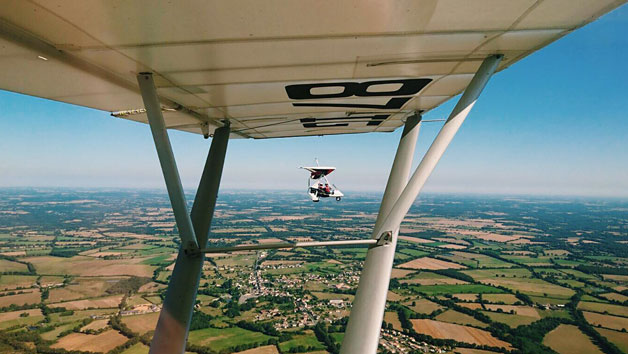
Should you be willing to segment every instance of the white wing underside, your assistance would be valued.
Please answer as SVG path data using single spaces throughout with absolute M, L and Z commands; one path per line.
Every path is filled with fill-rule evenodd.
M 201 124 L 208 123 L 211 132 L 225 120 L 230 120 L 234 137 L 266 138 L 392 131 L 402 125 L 405 117 L 415 111 L 429 111 L 464 90 L 485 56 L 498 53 L 505 54 L 499 71 L 622 4 L 626 0 L 535 0 L 283 1 L 126 1 L 4 0 L 0 9 L 0 88 L 7 90 L 116 113 L 118 117 L 146 123 L 142 100 L 137 88 L 136 75 L 140 72 L 153 72 L 168 128 L 201 133 Z

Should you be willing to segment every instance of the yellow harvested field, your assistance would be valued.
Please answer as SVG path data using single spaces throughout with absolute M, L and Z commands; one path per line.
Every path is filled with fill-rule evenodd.
M 628 317 L 628 307 L 619 305 L 601 303 L 595 302 L 582 301 L 578 303 L 578 309 L 585 310 L 602 313 L 606 311 L 608 314 L 621 316 Z
M 140 234 L 129 232 L 107 232 L 102 234 L 109 237 L 132 238 L 147 240 L 160 240 L 160 238 L 152 235 L 144 234 Z
M 63 337 L 56 343 L 51 346 L 51 348 L 60 348 L 71 351 L 72 350 L 76 350 L 98 352 L 107 352 L 120 345 L 125 343 L 128 339 L 116 331 L 112 330 L 108 330 L 97 335 L 91 335 L 79 333 L 72 333 Z
M 506 304 L 513 304 L 519 301 L 520 301 L 515 295 L 511 294 L 483 294 L 483 300 L 486 302 L 495 303 L 502 302 Z
M 490 241 L 501 242 L 508 242 L 517 240 L 521 237 L 515 236 L 510 236 L 494 234 L 487 234 L 481 233 L 475 236 L 475 237 L 479 239 Z
M 590 339 L 579 330 L 576 326 L 561 324 L 555 329 L 549 332 L 545 337 L 543 341 L 543 344 L 551 348 L 555 351 L 561 354 L 593 354 L 602 353 L 599 348 L 592 343 Z
M 394 292 L 389 290 L 387 294 L 387 299 L 393 301 L 401 301 L 404 297 Z
M 392 269 L 391 278 L 394 279 L 402 278 L 410 274 L 414 273 L 415 272 L 411 270 L 397 269 L 399 268 L 394 268 Z
M 486 324 L 476 319 L 469 315 L 453 310 L 447 310 L 434 318 L 439 321 L 458 324 L 463 325 L 471 325 L 477 327 L 486 327 Z
M 605 279 L 603 280 L 612 280 L 620 282 L 627 282 L 628 284 L 628 275 L 613 275 L 605 274 L 601 276 Z
M 32 304 L 39 303 L 41 299 L 40 293 L 38 289 L 29 289 L 23 290 L 26 294 L 21 294 L 5 296 L 0 297 L 0 307 L 5 307 L 13 304 L 19 306 L 27 304 Z
M 449 249 L 457 249 L 455 250 L 466 249 L 467 247 L 467 246 L 456 244 L 444 244 L 446 245 L 441 245 L 437 246 L 440 248 Z
M 127 316 L 122 317 L 122 322 L 126 324 L 131 330 L 137 333 L 143 334 L 147 332 L 155 329 L 159 316 L 159 312 L 152 313 L 139 315 Z
M 480 345 L 485 345 L 497 347 L 502 347 L 510 350 L 511 348 L 510 344 L 494 337 L 490 333 L 486 331 L 471 327 L 455 324 L 426 319 L 413 319 L 411 321 L 416 332 L 440 339 L 454 339 L 458 341 L 468 343 Z
M 465 267 L 461 265 L 454 263 L 440 260 L 428 257 L 421 257 L 408 262 L 402 264 L 398 266 L 399 268 L 420 269 L 432 270 L 449 269 L 465 269 Z
M 514 311 L 514 313 L 518 315 L 531 317 L 536 318 L 540 318 L 540 316 L 536 309 L 528 306 L 523 306 L 503 305 L 499 305 L 485 304 L 486 308 L 493 311 L 497 311 L 499 309 L 506 313 L 510 313 L 510 311 Z
M 626 329 L 628 331 L 628 317 L 622 317 L 607 315 L 600 314 L 596 313 L 583 311 L 583 315 L 587 321 L 594 326 L 600 325 L 605 328 L 608 328 L 618 330 Z
M 623 332 L 612 330 L 600 328 L 596 328 L 596 331 L 613 343 L 621 349 L 624 353 L 628 353 L 628 332 Z
M 489 278 L 485 279 L 480 279 L 480 282 L 496 286 L 503 286 L 510 289 L 519 291 L 523 293 L 537 295 L 542 295 L 545 293 L 552 297 L 556 297 L 567 298 L 571 296 L 575 293 L 572 289 L 566 288 L 537 279 L 521 278 Z
M 155 267 L 146 265 L 140 263 L 147 258 L 121 259 L 107 260 L 85 256 L 77 256 L 70 258 L 66 258 L 47 256 L 41 256 L 37 257 L 28 257 L 23 259 L 33 264 L 38 272 L 43 272 L 49 274 L 62 274 L 75 275 L 98 276 L 134 275 L 144 277 L 151 277 Z
M 78 299 L 85 297 L 84 295 L 71 290 L 66 287 L 61 288 L 54 288 L 49 290 L 49 296 L 46 302 L 51 303 L 64 301 L 68 301 Z
M 435 311 L 443 308 L 442 306 L 427 299 L 423 298 L 403 303 L 407 306 L 413 311 L 417 313 L 424 314 L 430 314 Z M 414 305 L 411 304 L 414 303 Z
M 0 322 L 3 322 L 18 319 L 22 313 L 28 313 L 30 318 L 30 316 L 42 316 L 41 310 L 39 309 L 32 309 L 28 310 L 21 310 L 9 312 L 6 312 L 0 313 Z
M 27 275 L 2 275 L 0 278 L 0 290 L 13 290 L 19 288 L 30 288 L 36 286 L 37 276 Z
M 94 299 L 90 299 L 78 300 L 66 302 L 62 302 L 51 304 L 50 303 L 49 307 L 64 307 L 69 310 L 81 310 L 91 308 L 113 308 L 118 307 L 122 299 L 123 295 L 115 295 L 108 297 Z
M 482 309 L 482 307 L 480 303 L 457 303 L 457 305 L 471 309 L 475 310 L 476 309 Z
M 261 244 L 273 243 L 280 242 L 284 242 L 283 240 L 276 238 L 265 238 L 263 239 L 258 239 L 257 241 Z
M 403 329 L 399 320 L 399 318 L 397 312 L 391 311 L 386 311 L 384 317 L 384 321 L 388 323 L 392 324 L 393 328 L 399 331 L 402 331 Z
M 247 350 L 240 352 L 236 352 L 239 354 L 279 354 L 278 350 L 277 350 L 276 346 L 272 345 L 266 345 L 268 346 L 263 346 Z
M 107 319 L 103 319 L 99 320 L 95 320 L 91 322 L 85 326 L 81 328 L 81 331 L 92 330 L 99 330 L 103 328 L 107 327 L 109 320 Z
M 612 300 L 618 301 L 620 302 L 624 302 L 628 300 L 628 296 L 616 293 L 607 293 L 605 294 L 601 294 L 601 296 L 607 299 Z
M 0 271 L 5 272 L 27 272 L 27 266 L 24 264 L 7 260 L 3 259 L 0 259 Z
M 502 235 L 484 231 L 468 230 L 457 230 L 455 229 L 451 231 L 464 236 L 468 236 L 487 241 L 502 242 L 502 243 L 514 241 L 520 239 L 523 235 Z
M 416 243 L 433 243 L 434 241 L 427 239 L 414 237 L 406 236 L 399 236 L 398 238 L 401 240 L 403 240 Z
M 26 255 L 26 251 L 10 251 L 8 252 L 0 252 L 1 255 L 8 256 L 24 256 Z

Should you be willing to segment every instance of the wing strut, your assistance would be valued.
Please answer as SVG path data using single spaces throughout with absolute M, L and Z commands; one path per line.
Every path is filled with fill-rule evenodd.
M 379 239 L 382 234 L 393 234 L 390 242 L 373 246 L 368 250 L 340 353 L 343 354 L 374 354 L 377 350 L 396 245 L 400 224 L 420 192 L 426 181 L 475 103 L 483 89 L 501 61 L 503 55 L 492 55 L 485 59 L 456 105 L 411 178 L 406 185 L 419 130 L 420 116 L 416 115 L 408 118 L 395 157 L 374 229 L 372 238 Z
M 215 206 L 230 132 L 229 124 L 215 130 L 210 149 L 199 185 L 191 213 L 188 214 L 186 201 L 162 114 L 151 73 L 141 73 L 137 77 L 148 118 L 177 225 L 182 242 L 170 281 L 150 349 L 150 354 L 173 353 L 184 353 L 188 331 L 204 262 L 204 255 L 198 251 L 206 246 Z

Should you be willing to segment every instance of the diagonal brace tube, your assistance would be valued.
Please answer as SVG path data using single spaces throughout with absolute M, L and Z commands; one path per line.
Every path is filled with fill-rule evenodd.
M 373 239 L 366 239 L 364 240 L 348 240 L 332 241 L 310 242 L 278 242 L 258 244 L 239 245 L 227 247 L 218 247 L 204 248 L 199 250 L 200 253 L 217 253 L 241 251 L 275 249 L 287 249 L 311 247 L 334 247 L 357 246 L 367 246 L 377 244 L 379 240 Z
M 423 158 L 413 175 L 379 229 L 374 230 L 376 234 L 388 230 L 392 230 L 399 227 L 405 216 L 418 196 L 426 181 L 431 174 L 450 143 L 476 102 L 481 93 L 498 66 L 504 55 L 492 55 L 485 59 L 462 95 L 435 139 Z
M 395 170 L 408 167 L 408 160 L 397 162 L 402 146 L 401 141 L 391 172 L 373 234 L 373 238 L 377 238 L 379 234 L 388 233 L 394 235 L 391 243 L 369 249 L 362 272 L 340 353 L 345 354 L 373 354 L 377 351 L 381 327 L 399 227 L 401 223 L 446 149 L 470 111 L 488 81 L 497 68 L 503 56 L 494 54 L 485 59 L 417 168 L 407 185 Z M 406 186 L 399 193 L 401 182 Z M 391 197 L 396 202 L 390 204 Z
M 184 353 L 186 341 L 198 289 L 204 261 L 204 255 L 197 252 L 186 254 L 181 246 L 168 287 L 163 305 L 150 349 L 150 354 L 157 354 Z M 193 225 L 201 248 L 206 247 L 209 232 L 213 216 L 227 148 L 230 131 L 230 126 L 226 126 L 216 129 L 196 195 L 191 214 Z
M 152 73 L 139 73 L 137 78 L 152 134 L 171 203 L 176 223 L 181 239 L 184 251 L 192 250 L 199 248 L 197 240 L 192 223 L 191 218 L 188 212 L 184 193 L 173 152 L 165 125 L 159 100 L 153 80 Z

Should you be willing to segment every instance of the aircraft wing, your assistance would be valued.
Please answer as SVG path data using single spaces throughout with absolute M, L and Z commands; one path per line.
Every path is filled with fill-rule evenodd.
M 463 90 L 485 57 L 497 53 L 506 55 L 497 70 L 502 70 L 528 55 L 623 4 L 627 0 L 420 0 L 378 1 L 322 0 L 318 1 L 200 0 L 165 1 L 65 0 L 4 0 L 0 10 L 0 89 L 12 91 L 111 112 L 116 117 L 147 123 L 136 79 L 138 72 L 153 72 L 168 128 L 200 133 L 205 123 L 212 132 L 225 119 L 231 122 L 233 135 L 246 138 L 267 138 L 392 131 L 403 124 L 403 118 L 415 111 L 429 111 Z

